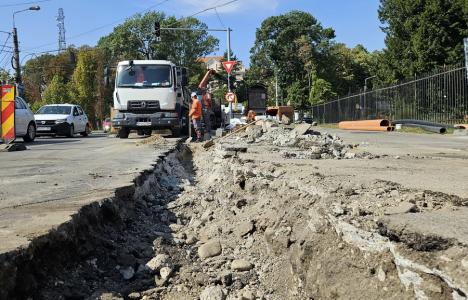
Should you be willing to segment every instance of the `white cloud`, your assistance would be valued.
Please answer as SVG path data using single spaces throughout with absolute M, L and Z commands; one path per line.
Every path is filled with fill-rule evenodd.
M 269 11 L 274 11 L 279 4 L 279 0 L 237 0 L 239 1 L 217 8 L 218 13 L 230 14 L 231 13 L 242 13 L 254 11 L 258 10 Z M 180 0 L 181 4 L 187 9 L 183 9 L 193 13 L 208 8 L 214 7 L 229 2 L 229 0 Z M 215 14 L 215 9 L 205 12 L 205 14 Z

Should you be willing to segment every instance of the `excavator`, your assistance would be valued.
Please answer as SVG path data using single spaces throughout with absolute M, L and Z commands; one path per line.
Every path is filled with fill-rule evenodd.
M 221 103 L 212 98 L 212 96 L 207 89 L 209 80 L 218 73 L 213 69 L 209 69 L 206 73 L 201 81 L 198 86 L 198 93 L 202 95 L 202 99 L 205 105 L 208 109 L 209 120 L 205 123 L 210 124 L 212 130 L 214 129 L 222 127 L 223 120 L 222 116 Z

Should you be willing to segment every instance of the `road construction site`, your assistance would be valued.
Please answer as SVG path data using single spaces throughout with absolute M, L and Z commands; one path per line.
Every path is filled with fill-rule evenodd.
M 31 160 L 23 159 L 22 172 L 14 173 L 13 168 L 0 170 L 21 177 L 25 184 L 11 188 L 2 173 L 1 190 L 9 193 L 1 214 L 2 232 L 19 234 L 18 242 L 2 248 L 0 259 L 0 299 L 226 299 L 466 299 L 468 292 L 468 189 L 466 185 L 468 136 L 417 135 L 394 132 L 349 132 L 300 124 L 286 126 L 269 121 L 258 121 L 256 125 L 204 148 L 204 144 L 189 144 L 180 139 L 161 138 L 118 140 L 101 137 L 76 142 L 69 163 L 76 165 L 74 182 L 67 173 L 42 185 Z M 119 162 L 119 175 L 106 176 L 117 169 L 106 157 L 105 142 L 128 159 Z M 25 153 L 41 156 L 44 148 L 57 149 L 62 146 L 57 144 L 39 144 Z M 34 234 L 21 236 L 21 223 L 34 221 L 38 230 Z M 76 188 L 79 200 L 70 196 L 76 181 L 91 188 Z M 2 237 L 2 245 L 14 238 L 11 234 Z M 53 221 L 48 217 L 59 211 L 61 216 Z M 104 165 L 110 169 L 104 173 L 91 170 L 103 170 Z M 0 152 L 1 156 L 22 154 Z M 55 190 L 55 183 L 67 187 Z M 50 169 L 47 174 L 60 173 Z

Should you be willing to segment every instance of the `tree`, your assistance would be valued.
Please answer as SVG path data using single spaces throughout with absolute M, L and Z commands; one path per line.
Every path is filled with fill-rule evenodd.
M 328 51 L 331 41 L 335 36 L 333 29 L 329 28 L 323 28 L 321 24 L 309 13 L 298 11 L 293 11 L 286 14 L 267 18 L 257 30 L 255 43 L 251 51 L 252 70 L 265 79 L 278 75 L 279 84 L 282 89 L 287 91 L 289 86 L 295 85 L 288 90 L 297 92 L 303 90 L 308 84 L 308 79 L 311 72 L 320 68 L 320 64 Z
M 327 102 L 335 98 L 336 98 L 337 94 L 333 91 L 331 83 L 321 78 L 315 78 L 312 83 L 312 86 L 309 95 L 309 104 L 314 105 L 322 103 Z
M 208 35 L 207 31 L 202 31 L 208 27 L 194 17 L 178 19 L 174 17 L 167 17 L 165 14 L 152 11 L 143 15 L 138 14 L 128 19 L 122 24 L 115 27 L 113 32 L 99 40 L 98 47 L 106 50 L 111 59 L 114 63 L 121 60 L 136 59 L 159 59 L 170 60 L 179 65 L 196 69 L 197 58 L 204 56 L 216 50 L 218 44 L 218 40 L 212 36 Z M 155 30 L 155 22 L 160 22 L 161 27 L 169 27 L 173 26 L 197 29 L 196 31 L 173 31 L 163 30 L 161 33 L 161 42 L 156 41 Z
M 393 82 L 400 79 L 411 77 L 415 74 L 431 71 L 437 66 L 456 64 L 463 61 L 463 44 L 462 39 L 468 35 L 468 6 L 466 0 L 416 0 L 412 1 L 400 0 L 380 0 L 379 17 L 384 26 L 383 29 L 386 34 L 386 48 L 380 58 L 385 70 L 379 73 L 388 75 L 389 77 L 380 79 L 387 82 Z
M 49 84 L 44 92 L 43 97 L 43 101 L 42 105 L 46 104 L 59 103 L 66 103 L 70 101 L 70 97 L 68 88 L 70 87 L 66 84 L 61 76 L 57 74 L 53 78 Z
M 80 104 L 87 114 L 93 124 L 96 118 L 95 111 L 96 111 L 95 106 L 97 99 L 97 74 L 98 66 L 96 58 L 96 50 L 88 47 L 85 47 L 79 50 L 77 64 L 74 72 L 72 78 L 70 92 L 71 90 L 72 102 L 75 103 Z
M 7 70 L 3 69 L 0 68 L 0 83 L 7 82 L 11 82 L 13 81 L 13 77 Z

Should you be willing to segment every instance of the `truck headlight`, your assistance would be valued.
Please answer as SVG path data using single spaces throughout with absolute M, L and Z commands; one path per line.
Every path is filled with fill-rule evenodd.
M 58 119 L 60 120 L 56 120 L 55 123 L 55 124 L 59 124 L 67 122 L 67 119 Z
M 178 118 L 178 113 L 176 112 L 174 113 L 166 113 L 165 116 L 169 118 Z
M 125 119 L 125 114 L 123 113 L 117 113 L 114 118 L 115 119 Z

